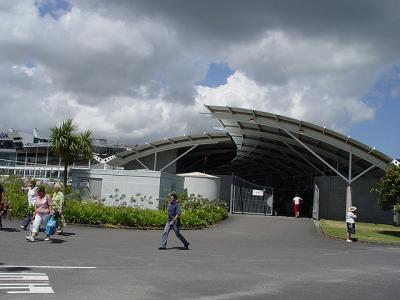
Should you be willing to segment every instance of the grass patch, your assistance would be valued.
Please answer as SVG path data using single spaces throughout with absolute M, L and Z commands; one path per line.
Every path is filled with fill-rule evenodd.
M 372 242 L 387 243 L 391 243 L 400 244 L 400 227 L 396 227 L 391 225 L 384 224 L 364 223 L 360 222 L 356 222 L 356 234 L 352 235 L 359 240 L 357 241 Z M 345 239 L 346 237 L 346 224 L 344 221 L 320 220 L 320 224 L 322 228 L 323 232 L 330 236 Z

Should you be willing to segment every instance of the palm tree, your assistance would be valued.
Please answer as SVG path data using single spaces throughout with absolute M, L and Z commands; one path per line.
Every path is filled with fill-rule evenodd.
M 58 126 L 50 129 L 51 131 L 50 140 L 51 146 L 54 152 L 63 159 L 64 163 L 64 187 L 68 186 L 67 185 L 67 174 L 68 166 L 72 163 L 77 159 L 79 155 L 83 156 L 86 159 L 92 159 L 92 153 L 93 143 L 91 135 L 93 133 L 89 130 L 80 133 L 79 135 L 75 134 L 77 127 L 73 122 L 73 120 L 69 118 L 64 121 Z

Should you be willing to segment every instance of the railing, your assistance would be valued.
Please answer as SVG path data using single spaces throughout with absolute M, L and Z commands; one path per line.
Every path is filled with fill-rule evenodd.
M 0 159 L 0 173 L 6 175 L 12 175 L 24 177 L 31 177 L 39 179 L 62 179 L 64 172 L 64 166 L 57 165 L 33 163 L 29 162 L 3 159 Z M 74 166 L 72 165 L 68 167 L 68 171 Z

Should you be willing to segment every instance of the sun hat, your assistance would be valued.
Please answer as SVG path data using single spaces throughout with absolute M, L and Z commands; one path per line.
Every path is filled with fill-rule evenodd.
M 349 212 L 353 212 L 357 210 L 357 207 L 353 206 L 350 206 L 348 209 Z

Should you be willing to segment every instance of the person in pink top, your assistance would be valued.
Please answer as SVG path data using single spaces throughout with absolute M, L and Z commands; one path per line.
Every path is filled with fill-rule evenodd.
M 39 231 L 40 225 L 42 223 L 46 225 L 50 217 L 52 209 L 52 200 L 50 196 L 46 192 L 45 186 L 42 185 L 37 188 L 37 194 L 35 203 L 34 222 L 33 220 L 31 235 L 26 237 L 27 240 L 33 242 L 35 241 L 35 238 Z M 44 240 L 47 241 L 49 240 L 49 236 L 46 235 Z

